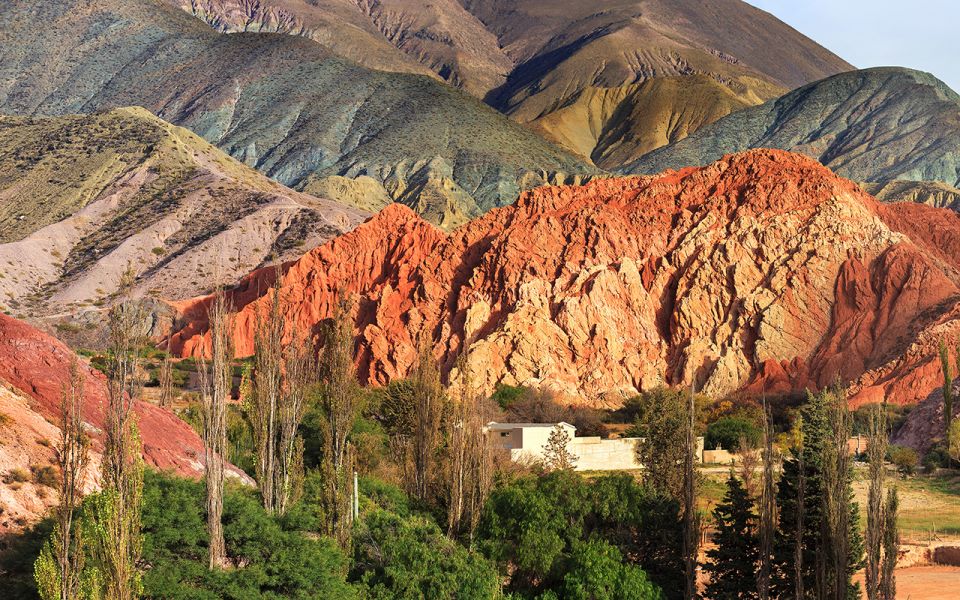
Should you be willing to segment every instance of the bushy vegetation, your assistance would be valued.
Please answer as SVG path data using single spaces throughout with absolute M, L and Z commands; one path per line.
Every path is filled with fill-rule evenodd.
M 761 442 L 762 432 L 759 426 L 751 419 L 745 416 L 737 415 L 721 417 L 707 426 L 704 443 L 706 449 L 717 449 L 721 448 L 732 451 L 738 449 L 741 443 L 745 443 L 750 448 L 756 448 Z
M 679 505 L 676 501 L 641 485 L 627 474 L 607 475 L 588 481 L 568 471 L 556 471 L 542 477 L 526 476 L 502 486 L 493 492 L 485 509 L 478 533 L 478 546 L 512 576 L 506 590 L 518 598 L 645 598 L 674 597 L 681 588 L 682 565 Z

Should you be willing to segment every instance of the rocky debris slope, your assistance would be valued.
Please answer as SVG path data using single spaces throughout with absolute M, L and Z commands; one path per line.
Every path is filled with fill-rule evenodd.
M 335 55 L 303 37 L 262 33 L 221 34 L 177 8 L 152 0 L 54 0 L 37 4 L 31 0 L 14 0 L 0 4 L 0 113 L 19 115 L 58 115 L 138 105 L 172 123 L 188 128 L 234 157 L 289 187 L 301 188 L 327 176 L 371 177 L 391 199 L 407 203 L 435 223 L 451 227 L 496 206 L 512 202 L 519 191 L 547 182 L 575 182 L 579 176 L 595 173 L 596 169 L 464 93 L 426 76 L 372 70 Z
M 960 183 L 960 96 L 930 74 L 899 68 L 877 68 L 840 74 L 802 87 L 766 104 L 734 113 L 676 143 L 652 152 L 619 170 L 624 173 L 655 173 L 666 169 L 707 164 L 727 153 L 761 147 L 791 150 L 814 157 L 840 175 L 857 181 L 885 184 L 895 181 L 936 181 L 956 188 Z
M 431 69 L 399 51 L 381 32 L 360 8 L 359 3 L 352 0 L 165 0 L 204 21 L 216 30 L 226 33 L 280 33 L 310 38 L 328 50 L 369 68 L 398 72 L 436 76 Z
M 933 390 L 928 396 L 911 409 L 905 420 L 893 433 L 891 437 L 891 443 L 898 445 L 914 448 L 922 456 L 944 439 L 944 418 L 943 391 L 941 387 Z M 960 416 L 960 407 L 955 402 L 953 418 Z
M 137 276 L 135 293 L 182 299 L 207 292 L 271 261 L 293 259 L 307 249 L 352 228 L 367 216 L 365 212 L 286 188 L 226 155 L 186 129 L 173 126 L 138 108 L 126 108 L 85 116 L 47 117 L 0 117 L 0 309 L 39 316 L 98 306 L 111 298 L 128 268 Z
M 425 332 L 446 375 L 457 380 L 456 358 L 467 349 L 472 379 L 488 392 L 498 383 L 545 386 L 597 404 L 616 403 L 624 395 L 661 384 L 694 385 L 713 395 L 754 388 L 775 393 L 847 380 L 859 402 L 885 396 L 892 402 L 911 402 L 926 396 L 938 380 L 931 366 L 939 337 L 959 334 L 960 217 L 949 211 L 916 204 L 884 205 L 807 157 L 780 151 L 758 150 L 727 157 L 706 167 L 646 177 L 597 180 L 583 186 L 545 187 L 523 194 L 518 201 L 446 234 L 402 207 L 391 206 L 350 233 L 319 247 L 285 267 L 281 282 L 288 328 L 311 332 L 330 315 L 338 292 L 358 295 L 356 359 L 362 379 L 374 384 L 405 376 L 416 360 L 416 340 Z M 239 356 L 250 355 L 255 320 L 267 301 L 263 294 L 271 274 L 261 271 L 249 275 L 230 293 L 238 312 L 235 337 Z M 177 304 L 187 322 L 173 338 L 174 349 L 185 355 L 201 354 L 208 343 L 204 316 L 209 297 Z
M 22 528 L 55 505 L 58 499 L 58 492 L 49 485 L 51 481 L 37 478 L 33 473 L 41 473 L 44 468 L 55 464 L 54 446 L 59 438 L 59 429 L 30 408 L 28 397 L 0 384 L 0 536 Z M 99 470 L 99 453 L 92 458 L 89 474 L 85 481 L 87 490 L 93 489 L 96 483 L 92 475 Z

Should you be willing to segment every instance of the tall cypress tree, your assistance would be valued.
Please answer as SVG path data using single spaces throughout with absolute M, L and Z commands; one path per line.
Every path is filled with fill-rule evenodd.
M 755 575 L 759 559 L 759 541 L 756 534 L 757 526 L 757 518 L 753 511 L 753 503 L 741 481 L 731 474 L 727 482 L 727 491 L 723 500 L 713 512 L 717 528 L 714 537 L 715 547 L 706 552 L 709 562 L 703 568 L 710 576 L 710 582 L 706 588 L 706 597 L 716 600 L 750 600 L 758 598 L 755 582 Z
M 834 402 L 842 401 L 843 393 L 838 390 L 826 390 L 816 395 L 811 395 L 801 412 L 802 445 L 784 460 L 782 474 L 776 490 L 780 516 L 774 542 L 774 570 L 771 588 L 771 598 L 816 598 L 823 585 L 824 560 L 829 556 L 824 514 L 824 459 L 829 453 L 827 446 L 832 439 L 830 412 Z M 859 598 L 857 587 L 849 581 L 862 563 L 864 543 L 859 528 L 859 509 L 853 499 L 851 483 L 852 473 L 847 473 L 847 493 L 850 499 L 850 514 L 848 520 L 848 563 L 847 567 L 848 597 Z M 800 570 L 802 593 L 797 593 L 796 579 L 798 522 L 800 526 Z M 802 482 L 803 495 L 799 494 Z M 799 509 L 802 500 L 802 516 Z

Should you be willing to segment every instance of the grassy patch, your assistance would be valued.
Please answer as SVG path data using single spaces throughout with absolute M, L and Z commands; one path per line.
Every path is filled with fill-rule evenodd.
M 917 476 L 904 479 L 892 477 L 887 481 L 897 487 L 900 499 L 900 507 L 899 522 L 904 539 L 922 540 L 947 537 L 951 538 L 960 537 L 960 474 L 952 473 L 944 475 Z M 865 526 L 867 490 L 867 481 L 861 476 L 854 483 L 855 496 L 861 506 L 861 512 Z

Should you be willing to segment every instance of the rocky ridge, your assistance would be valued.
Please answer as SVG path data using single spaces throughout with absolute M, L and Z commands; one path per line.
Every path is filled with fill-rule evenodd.
M 775 100 L 731 114 L 671 145 L 654 151 L 618 170 L 624 173 L 655 173 L 666 169 L 707 164 L 727 153 L 754 148 L 778 148 L 802 153 L 817 159 L 840 175 L 857 181 L 883 185 L 897 181 L 938 182 L 954 188 L 960 185 L 960 96 L 930 74 L 906 69 L 885 67 L 844 73 L 799 88 Z
M 406 375 L 416 359 L 416 340 L 426 332 L 448 379 L 457 380 L 456 357 L 468 350 L 472 380 L 488 392 L 498 383 L 544 386 L 598 405 L 618 403 L 623 396 L 661 384 L 691 385 L 716 396 L 744 389 L 780 393 L 842 381 L 850 383 L 854 403 L 880 399 L 908 403 L 924 397 L 939 383 L 934 360 L 937 340 L 960 334 L 960 215 L 916 203 L 884 205 L 808 157 L 779 151 L 756 150 L 723 158 L 709 166 L 645 177 L 595 180 L 583 186 L 542 187 L 522 195 L 514 205 L 497 209 L 447 235 L 401 206 L 390 206 L 366 223 L 285 266 L 281 283 L 288 327 L 313 332 L 331 313 L 338 292 L 358 295 L 356 360 L 363 380 L 377 385 Z M 255 271 L 230 293 L 238 312 L 235 339 L 239 356 L 252 353 L 252 333 L 269 274 Z M 206 346 L 205 297 L 175 304 L 186 320 L 173 339 L 174 349 L 186 356 L 202 353 Z
M 170 125 L 140 108 L 124 108 L 86 116 L 46 117 L 0 117 L 0 309 L 40 316 L 78 309 L 94 309 L 110 300 L 128 269 L 136 276 L 134 294 L 183 299 L 233 281 L 257 267 L 299 256 L 304 250 L 348 230 L 368 216 L 366 212 L 288 189 L 233 159 L 188 130 Z

